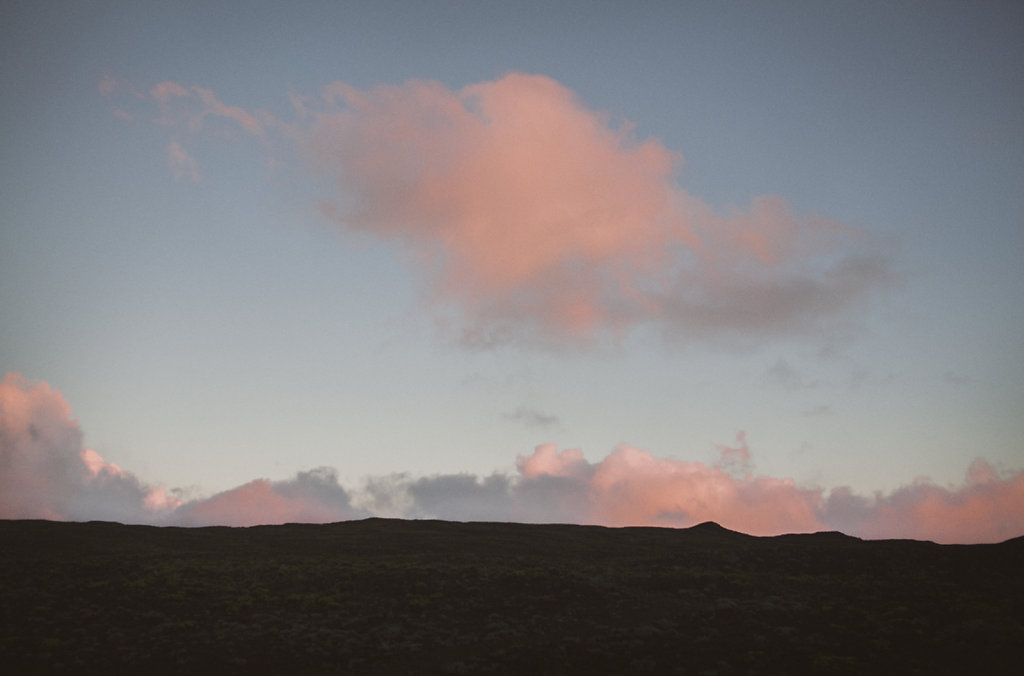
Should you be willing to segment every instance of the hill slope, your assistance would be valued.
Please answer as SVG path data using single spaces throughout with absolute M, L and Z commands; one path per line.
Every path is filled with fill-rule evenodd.
M 915 541 L 865 541 L 833 533 L 755 539 L 708 523 L 685 530 L 368 519 L 335 524 L 192 529 L 35 521 L 0 521 L 0 662 L 10 673 L 108 671 L 159 673 L 619 673 L 727 673 L 1009 672 L 1024 641 L 1024 538 L 997 545 L 947 546 Z

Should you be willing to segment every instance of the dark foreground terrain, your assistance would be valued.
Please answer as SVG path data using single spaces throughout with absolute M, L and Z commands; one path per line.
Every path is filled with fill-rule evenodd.
M 946 546 L 914 541 L 863 541 L 836 533 L 755 538 L 706 524 L 686 530 L 414 521 L 372 519 L 338 524 L 192 529 L 35 521 L 0 521 L 0 672 L 7 673 L 466 673 L 1017 673 L 1024 658 L 1024 537 L 996 545 Z

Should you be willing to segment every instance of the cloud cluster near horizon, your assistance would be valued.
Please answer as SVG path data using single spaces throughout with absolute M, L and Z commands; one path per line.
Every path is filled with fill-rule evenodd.
M 453 90 L 433 80 L 360 89 L 338 82 L 325 86 L 318 98 L 293 95 L 294 121 L 225 104 L 209 89 L 162 81 L 145 96 L 159 109 L 155 122 L 193 135 L 215 120 L 265 144 L 273 136 L 327 183 L 321 211 L 341 227 L 393 242 L 423 275 L 423 297 L 441 325 L 462 344 L 478 347 L 515 343 L 546 346 L 587 345 L 603 337 L 619 339 L 640 325 L 653 325 L 675 338 L 751 340 L 765 335 L 798 334 L 823 328 L 892 277 L 881 257 L 865 246 L 866 234 L 826 218 L 796 215 L 780 196 L 759 196 L 746 207 L 717 211 L 676 185 L 681 156 L 654 139 L 638 140 L 632 124 L 586 108 L 570 89 L 545 76 L 516 73 Z M 167 145 L 168 162 L 175 179 L 201 180 L 198 165 L 177 137 Z M 99 90 L 110 97 L 117 85 L 105 77 Z
M 159 487 L 147 487 L 133 475 L 106 461 L 96 452 L 83 447 L 81 431 L 62 395 L 43 382 L 31 384 L 18 374 L 8 373 L 0 383 L 0 518 L 41 518 L 58 520 L 99 519 L 139 522 L 156 520 L 178 506 L 179 502 Z
M 962 486 L 945 488 L 921 480 L 886 495 L 860 496 L 844 487 L 827 490 L 799 486 L 791 480 L 754 474 L 747 441 L 741 432 L 734 446 L 719 446 L 719 461 L 712 464 L 659 457 L 624 444 L 596 464 L 586 460 L 581 451 L 545 444 L 517 460 L 517 474 L 495 473 L 487 477 L 462 474 L 413 477 L 401 473 L 372 478 L 356 489 L 342 488 L 333 469 L 319 468 L 280 482 L 259 479 L 207 498 L 187 500 L 164 488 L 151 486 L 82 446 L 82 432 L 62 395 L 44 383 L 32 383 L 10 372 L 0 385 L 0 519 L 38 518 L 79 521 L 97 519 L 164 525 L 220 525 L 241 526 L 295 522 L 321 523 L 373 516 L 640 526 L 688 527 L 710 519 L 732 529 L 757 535 L 835 530 L 866 538 L 909 538 L 961 543 L 996 542 L 1024 534 L 1024 470 L 999 473 L 981 458 L 972 463 Z

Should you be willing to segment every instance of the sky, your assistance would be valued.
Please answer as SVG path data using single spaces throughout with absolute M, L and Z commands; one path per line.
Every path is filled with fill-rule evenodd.
M 1024 533 L 1024 49 L 1024 10 L 1019 3 L 878 2 L 502 3 L 45 2 L 4 2 L 0 17 L 0 368 L 0 517 L 239 525 L 383 516 L 681 526 L 712 520 L 755 535 L 835 529 L 864 537 L 910 537 L 949 542 L 996 541 Z

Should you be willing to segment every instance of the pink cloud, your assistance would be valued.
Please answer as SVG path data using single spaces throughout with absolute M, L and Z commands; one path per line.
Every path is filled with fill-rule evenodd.
M 113 519 L 138 522 L 159 519 L 160 513 L 151 508 L 168 509 L 178 504 L 161 490 L 156 492 L 143 484 L 133 475 L 106 461 L 95 451 L 83 447 L 81 431 L 62 395 L 45 383 L 31 383 L 15 373 L 7 373 L 0 384 L 0 518 L 95 519 Z
M 323 468 L 302 472 L 285 481 L 258 479 L 214 496 L 182 503 L 171 490 L 144 485 L 137 477 L 82 446 L 82 433 L 62 395 L 44 383 L 32 383 L 10 372 L 0 384 L 0 518 L 103 519 L 140 523 L 241 526 L 295 522 L 319 523 L 366 517 L 373 514 L 413 518 L 686 527 L 710 520 L 754 536 L 836 529 L 859 537 L 929 539 L 944 543 L 997 542 L 1024 534 L 1024 470 L 998 471 L 981 458 L 972 463 L 962 485 L 942 487 L 922 480 L 885 494 L 863 497 L 842 486 L 830 490 L 800 486 L 790 479 L 756 474 L 745 434 L 738 434 L 736 446 L 718 446 L 719 460 L 712 464 L 661 457 L 623 443 L 599 462 L 588 462 L 579 449 L 560 450 L 553 444 L 539 445 L 531 455 L 517 457 L 517 475 L 497 473 L 484 477 L 462 474 L 415 478 L 402 474 L 369 479 L 363 487 L 350 492 L 339 484 L 334 470 Z
M 496 81 L 470 85 L 456 92 L 429 80 L 362 90 L 337 82 L 323 90 L 324 105 L 305 135 L 307 152 L 317 170 L 332 176 L 345 206 L 328 209 L 344 227 L 367 231 L 407 247 L 428 275 L 431 301 L 454 309 L 465 341 L 485 344 L 520 339 L 586 342 L 602 332 L 617 336 L 641 323 L 661 323 L 687 334 L 804 329 L 864 296 L 887 275 L 876 256 L 853 257 L 859 235 L 852 229 L 826 219 L 797 217 L 780 197 L 757 197 L 749 207 L 719 214 L 677 186 L 674 176 L 680 157 L 655 139 L 637 140 L 629 123 L 613 124 L 607 115 L 588 110 L 569 89 L 546 77 L 511 73 Z
M 175 516 L 175 521 L 188 525 L 214 525 L 245 526 L 294 522 L 311 523 L 326 523 L 367 516 L 350 507 L 348 494 L 338 485 L 334 470 L 320 469 L 299 474 L 291 481 L 273 482 L 266 479 L 258 479 L 210 498 L 189 503 L 180 508 Z
M 169 106 L 174 98 L 183 98 L 188 96 L 188 90 L 183 86 L 177 83 L 169 81 L 165 81 L 157 84 L 151 89 L 150 94 L 161 106 Z
M 202 101 L 202 116 L 211 115 L 219 116 L 232 120 L 238 124 L 247 132 L 253 135 L 261 136 L 265 133 L 263 125 L 252 115 L 240 107 L 226 105 L 219 101 L 212 91 L 194 85 L 190 90 Z
M 68 423 L 70 409 L 61 396 L 44 383 L 32 385 L 15 373 L 8 373 L 0 383 L 0 454 L 3 470 L 0 474 L 0 518 L 64 518 L 68 513 L 67 498 L 58 491 L 62 484 L 84 482 L 90 472 L 81 458 L 81 434 L 75 425 Z
M 197 132 L 202 129 L 205 119 L 210 116 L 224 118 L 239 125 L 246 132 L 255 136 L 263 136 L 265 132 L 264 125 L 252 114 L 240 107 L 223 104 L 211 90 L 196 86 L 189 87 L 170 81 L 164 81 L 154 86 L 150 91 L 150 97 L 158 103 L 160 108 L 160 122 L 169 125 L 184 124 L 191 132 Z
M 100 93 L 104 96 L 108 96 L 112 94 L 117 87 L 117 83 L 116 79 L 109 75 L 105 75 L 101 79 L 97 86 Z
M 590 466 L 585 460 L 580 449 L 567 449 L 560 452 L 555 444 L 544 444 L 537 447 L 531 456 L 518 456 L 516 462 L 518 470 L 524 477 L 535 478 L 543 475 L 574 478 L 585 478 L 590 476 L 592 472 Z
M 929 539 L 938 542 L 997 542 L 1024 534 L 1024 471 L 998 473 L 985 460 L 978 458 L 969 466 L 963 485 L 953 487 L 941 487 L 925 481 L 919 481 L 896 490 L 888 495 L 877 494 L 870 500 L 851 495 L 848 491 L 834 491 L 825 507 L 824 513 L 840 528 L 848 529 L 868 538 L 904 538 Z
M 167 154 L 168 162 L 175 180 L 180 180 L 183 178 L 187 178 L 194 182 L 199 182 L 201 178 L 196 161 L 177 141 L 170 141 L 167 146 Z
M 558 452 L 553 446 L 539 446 L 532 457 L 520 459 L 518 466 L 526 482 L 545 476 L 571 477 L 581 482 L 588 497 L 585 512 L 575 516 L 580 522 L 616 526 L 656 525 L 665 526 L 688 526 L 712 519 L 729 528 L 756 535 L 823 530 L 823 525 L 815 513 L 821 492 L 797 487 L 792 481 L 761 476 L 734 477 L 724 469 L 703 464 L 656 457 L 650 453 L 624 444 L 595 466 L 585 462 L 578 451 Z M 740 450 L 720 447 L 727 458 Z M 741 448 L 745 450 L 745 442 L 741 437 Z
M 32 383 L 15 373 L 7 373 L 0 385 L 0 518 L 41 518 L 61 520 L 107 519 L 123 522 L 198 525 L 248 525 L 291 521 L 314 522 L 335 521 L 364 515 L 350 507 L 347 493 L 338 484 L 334 470 L 322 469 L 299 473 L 291 480 L 275 482 L 260 479 L 206 499 L 184 503 L 163 487 L 146 486 L 137 477 L 82 445 L 82 433 L 62 395 L 44 382 Z
M 587 495 L 571 516 L 577 522 L 615 526 L 638 525 L 687 526 L 710 520 L 739 531 L 756 535 L 837 530 L 867 538 L 903 538 L 928 539 L 943 543 L 997 542 L 1024 534 L 1024 470 L 1000 474 L 981 458 L 972 463 L 962 486 L 942 488 L 924 480 L 872 498 L 855 495 L 845 486 L 828 491 L 797 486 L 792 480 L 751 474 L 751 457 L 744 435 L 740 432 L 737 449 L 719 445 L 720 461 L 714 466 L 656 456 L 624 444 L 597 464 L 589 464 L 578 450 L 559 451 L 552 445 L 539 446 L 531 457 L 520 457 L 517 463 L 524 485 L 545 477 L 572 478 L 572 492 Z M 744 472 L 735 472 L 737 461 Z M 567 490 L 564 482 L 556 490 Z
M 422 274 L 425 301 L 441 325 L 466 345 L 486 346 L 514 342 L 551 346 L 584 345 L 607 338 L 618 339 L 640 325 L 654 325 L 676 339 L 711 339 L 811 332 L 821 328 L 887 283 L 892 276 L 863 233 L 829 219 L 796 214 L 780 196 L 759 196 L 746 207 L 716 211 L 680 187 L 675 178 L 682 156 L 653 138 L 638 138 L 632 124 L 586 107 L 570 89 L 545 76 L 516 73 L 453 90 L 437 82 L 420 80 L 361 89 L 339 82 L 324 87 L 318 99 L 289 93 L 295 119 L 291 122 L 222 102 L 211 89 L 161 81 L 148 94 L 160 107 L 159 122 L 199 132 L 211 115 L 271 146 L 270 132 L 288 148 L 297 148 L 317 175 L 327 177 L 329 186 L 321 211 L 344 228 L 365 232 L 394 243 Z M 176 175 L 192 176 L 185 163 Z
M 103 473 L 107 473 L 114 476 L 125 477 L 130 475 L 117 465 L 106 461 L 95 451 L 91 449 L 82 449 L 79 455 L 92 477 L 96 477 Z
M 751 453 L 747 444 L 745 432 L 741 431 L 737 435 L 737 447 L 718 445 L 716 447 L 721 457 L 715 466 L 731 475 L 740 478 L 749 476 L 752 471 L 752 460 Z
M 131 91 L 131 87 L 108 74 L 103 76 L 97 84 L 97 88 L 100 94 L 109 99 L 113 97 L 115 93 L 125 94 L 127 92 Z M 110 109 L 114 116 L 125 121 L 132 121 L 136 119 L 135 115 L 124 108 L 120 106 L 115 106 Z

